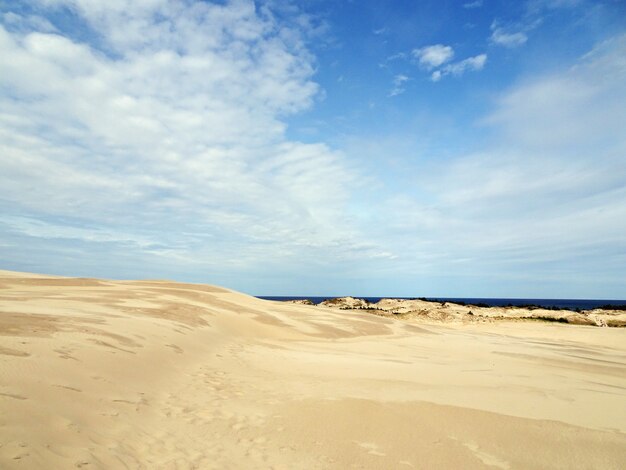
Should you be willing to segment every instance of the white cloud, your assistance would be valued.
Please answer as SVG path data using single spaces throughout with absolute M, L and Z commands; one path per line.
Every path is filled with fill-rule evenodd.
M 51 3 L 69 5 L 81 34 L 71 35 L 62 21 L 55 26 L 12 17 L 0 34 L 0 258 L 7 263 L 42 271 L 62 265 L 68 274 L 130 276 L 164 275 L 220 283 L 261 293 L 260 280 L 270 271 L 274 280 L 265 284 L 270 289 L 296 292 L 308 275 L 326 295 L 340 279 L 372 280 L 368 290 L 392 295 L 397 285 L 430 295 L 429 286 L 445 286 L 446 292 L 479 295 L 482 281 L 491 295 L 507 295 L 503 283 L 518 279 L 551 295 L 571 296 L 623 292 L 626 220 L 626 85 L 626 37 L 600 45 L 570 69 L 520 83 L 502 94 L 482 124 L 497 137 L 488 145 L 467 155 L 441 155 L 402 146 L 402 131 L 387 140 L 377 137 L 375 154 L 355 160 L 323 143 L 303 143 L 287 138 L 286 117 L 311 107 L 321 90 L 313 80 L 316 63 L 304 44 L 303 22 L 241 0 L 219 4 L 147 0 L 141 2 L 41 1 L 41 12 Z M 452 47 L 440 45 L 445 53 L 433 54 L 421 64 L 434 80 L 484 68 L 486 53 L 453 63 Z M 451 148 L 447 134 L 430 130 L 450 127 L 449 121 L 429 115 L 409 127 L 418 149 Z M 403 90 L 409 77 L 396 74 L 393 85 Z M 362 171 L 368 159 L 378 162 Z
M 452 47 L 440 44 L 436 44 L 412 50 L 412 54 L 418 61 L 421 66 L 427 69 L 432 69 L 438 67 L 454 58 L 454 51 Z
M 495 27 L 492 32 L 490 37 L 490 41 L 495 44 L 507 47 L 515 47 L 520 46 L 526 43 L 528 39 L 527 35 L 523 32 L 506 32 L 503 28 Z
M 417 59 L 420 66 L 427 70 L 433 70 L 430 76 L 432 81 L 437 82 L 447 75 L 452 75 L 459 76 L 468 71 L 474 71 L 481 70 L 485 65 L 487 58 L 487 54 L 481 54 L 456 62 L 450 62 L 454 56 L 454 51 L 452 47 L 438 44 L 412 50 L 413 57 Z
M 461 61 L 449 64 L 439 70 L 434 71 L 431 75 L 431 80 L 435 82 L 439 81 L 442 78 L 447 75 L 453 75 L 458 76 L 462 75 L 467 71 L 477 71 L 482 70 L 487 60 L 487 54 L 479 54 L 479 55 L 465 59 Z
M 382 251 L 364 237 L 343 214 L 360 177 L 345 156 L 323 144 L 307 144 L 286 139 L 284 117 L 310 107 L 320 89 L 313 81 L 314 59 L 304 46 L 299 18 L 278 20 L 264 8 L 256 9 L 253 1 L 234 1 L 223 5 L 198 2 L 190 4 L 173 1 L 109 2 L 46 0 L 41 7 L 68 5 L 93 30 L 92 43 L 67 32 L 0 28 L 0 155 L 0 197 L 4 214 L 35 219 L 26 235 L 33 237 L 48 230 L 67 240 L 83 237 L 84 242 L 147 239 L 163 244 L 159 256 L 174 256 L 178 264 L 182 258 L 209 266 L 241 264 L 259 269 L 268 258 L 320 262 L 319 251 L 338 260 L 355 256 L 352 246 L 367 246 L 358 256 L 378 256 Z M 9 230 L 17 233 L 27 225 L 11 224 Z M 83 226 L 99 235 L 90 239 Z M 57 228 L 66 223 L 65 232 Z

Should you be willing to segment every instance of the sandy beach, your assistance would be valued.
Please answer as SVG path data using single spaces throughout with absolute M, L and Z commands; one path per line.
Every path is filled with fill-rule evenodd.
M 59 277 L 0 271 L 0 469 L 128 468 L 205 469 L 273 468 L 277 469 L 374 468 L 621 469 L 626 463 L 626 329 L 552 323 L 423 323 L 372 315 L 365 312 L 266 301 L 218 287 L 163 281 L 117 281 Z

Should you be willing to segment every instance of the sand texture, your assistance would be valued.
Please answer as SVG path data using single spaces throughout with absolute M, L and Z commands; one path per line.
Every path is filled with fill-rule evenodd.
M 437 469 L 621 469 L 626 468 L 626 329 L 544 323 L 412 323 L 357 311 L 264 301 L 217 287 L 162 281 L 113 281 L 42 276 L 0 271 L 0 469 L 162 469 L 249 469 L 253 468 L 316 469 L 328 468 Z

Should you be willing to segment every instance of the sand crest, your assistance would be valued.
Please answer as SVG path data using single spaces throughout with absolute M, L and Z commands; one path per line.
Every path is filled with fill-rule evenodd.
M 505 468 L 623 468 L 626 454 L 626 329 L 539 323 L 425 324 L 370 315 L 366 312 L 264 301 L 218 287 L 161 281 L 117 281 L 66 278 L 0 271 L 0 469 L 100 468 L 287 468 Z

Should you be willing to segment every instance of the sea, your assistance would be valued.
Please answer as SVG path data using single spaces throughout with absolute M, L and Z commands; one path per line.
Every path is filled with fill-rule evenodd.
M 584 310 L 610 306 L 626 309 L 626 300 L 578 299 L 549 299 L 493 298 L 464 298 L 438 297 L 434 298 L 426 297 L 419 297 L 430 301 L 462 303 L 470 305 L 477 305 L 477 304 L 497 307 L 506 306 L 534 306 L 551 309 Z M 316 296 L 312 297 L 302 296 L 257 296 L 257 298 L 276 301 L 303 300 L 307 299 L 316 304 L 335 297 L 322 297 Z M 359 297 L 355 296 L 353 297 L 364 299 L 371 303 L 375 303 L 384 298 L 410 299 L 406 297 L 399 298 L 397 297 Z

